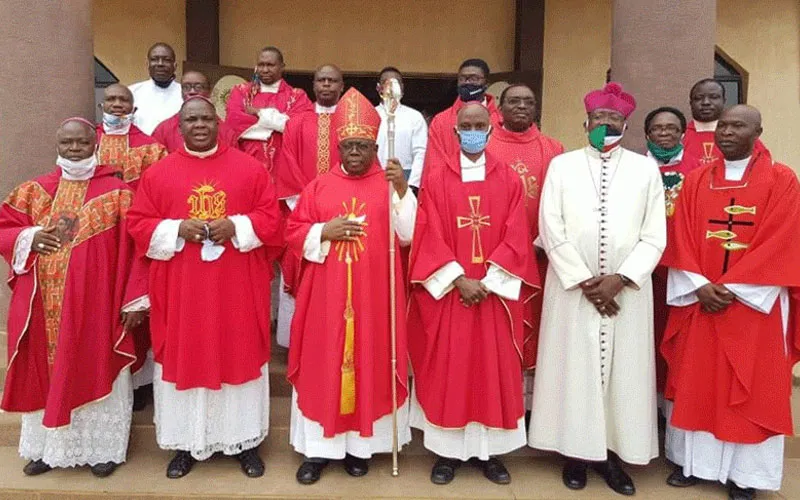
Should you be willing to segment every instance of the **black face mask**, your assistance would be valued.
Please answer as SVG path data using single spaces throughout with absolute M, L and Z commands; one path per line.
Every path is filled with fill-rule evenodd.
M 161 88 L 168 88 L 175 79 L 175 75 L 174 75 L 166 81 L 164 82 L 160 82 L 154 79 L 153 80 L 156 86 L 160 87 Z
M 469 83 L 465 83 L 458 86 L 457 88 L 460 99 L 465 102 L 478 101 L 483 101 L 487 87 L 484 85 Z

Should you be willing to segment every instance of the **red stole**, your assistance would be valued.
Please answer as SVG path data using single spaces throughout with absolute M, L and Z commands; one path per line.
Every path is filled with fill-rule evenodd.
M 62 178 L 60 169 L 19 186 L 10 194 L 0 209 L 0 252 L 11 267 L 17 238 L 22 230 L 37 225 L 45 227 L 55 225 L 64 244 L 61 250 L 46 257 L 31 251 L 25 274 L 18 275 L 10 271 L 9 285 L 12 291 L 8 322 L 8 346 L 9 362 L 2 405 L 5 411 L 26 412 L 44 410 L 43 424 L 50 429 L 70 424 L 72 411 L 108 395 L 118 374 L 135 361 L 133 339 L 122 328 L 120 314 L 124 305 L 146 294 L 146 271 L 137 267 L 133 257 L 133 243 L 126 233 L 124 217 L 134 195 L 109 167 L 98 166 L 93 178 L 86 181 L 69 181 Z
M 414 372 L 416 394 L 429 422 L 447 428 L 461 428 L 472 421 L 494 428 L 514 429 L 524 412 L 522 388 L 523 305 L 539 286 L 539 279 L 525 212 L 523 190 L 518 174 L 487 153 L 485 181 L 462 183 L 459 156 L 437 159 L 428 181 L 422 185 L 411 256 L 410 273 L 412 288 L 408 322 L 410 355 Z M 492 294 L 479 305 L 466 308 L 459 301 L 459 292 L 454 288 L 437 302 L 421 284 L 443 266 L 452 261 L 459 262 L 468 278 L 481 279 L 492 263 L 524 281 L 519 300 L 509 301 Z
M 313 105 L 303 90 L 289 86 L 285 81 L 281 79 L 277 93 L 261 92 L 256 91 L 252 82 L 243 83 L 233 87 L 227 105 L 226 122 L 239 144 L 240 149 L 260 161 L 271 174 L 274 166 L 274 160 L 281 147 L 283 133 L 274 131 L 267 141 L 240 139 L 243 133 L 258 122 L 258 117 L 245 112 L 247 103 L 257 109 L 273 108 L 292 117 L 306 112 L 313 111 Z
M 150 166 L 167 155 L 167 150 L 152 137 L 146 134 L 133 124 L 130 126 L 129 133 L 125 135 L 110 135 L 105 133 L 102 123 L 96 126 L 98 149 L 97 153 L 98 161 L 101 165 L 107 165 L 113 168 L 121 179 L 125 182 L 135 191 L 139 180 L 143 172 Z
M 758 443 L 776 434 L 792 434 L 790 401 L 791 391 L 791 357 L 785 354 L 779 302 L 765 315 L 737 301 L 719 314 L 704 313 L 698 304 L 672 308 L 661 349 L 669 367 L 665 396 L 674 401 L 672 424 L 683 429 L 710 431 L 720 440 L 741 443 Z M 743 284 L 800 287 L 800 253 L 792 243 L 800 230 L 800 186 L 794 173 L 786 166 L 774 164 L 766 150 L 755 153 L 741 181 L 724 181 L 724 162 L 719 160 L 690 174 L 679 198 L 675 217 L 675 239 L 665 265 L 700 274 L 717 284 Z M 790 329 L 788 339 L 789 354 L 796 354 L 800 346 L 798 336 Z
M 552 158 L 564 152 L 563 144 L 542 134 L 536 126 L 532 125 L 526 132 L 518 133 L 507 130 L 501 126 L 494 128 L 487 147 L 487 151 L 509 166 L 520 176 L 525 194 L 525 204 L 532 241 L 538 237 L 538 220 L 540 193 L 549 164 Z M 537 294 L 525 306 L 525 336 L 523 346 L 523 366 L 527 369 L 533 368 L 536 362 L 539 328 L 541 316 L 543 294 Z M 539 274 L 543 285 L 548 261 L 542 252 L 538 262 Z
M 357 243 L 333 242 L 325 262 L 318 264 L 303 260 L 295 311 L 291 329 L 291 346 L 287 376 L 297 392 L 299 406 L 304 416 L 322 425 L 325 437 L 348 431 L 355 431 L 365 438 L 373 435 L 373 423 L 392 411 L 390 346 L 389 259 L 389 207 L 388 186 L 377 160 L 365 175 L 358 177 L 347 176 L 338 167 L 312 181 L 303 192 L 298 205 L 288 220 L 287 237 L 290 251 L 297 257 L 302 255 L 305 238 L 312 225 L 343 215 L 366 216 L 367 235 Z M 395 265 L 397 328 L 397 405 L 401 406 L 407 397 L 407 360 L 405 320 L 406 296 L 398 245 L 396 242 Z
M 141 256 L 148 251 L 154 230 L 163 219 L 198 219 L 208 221 L 238 214 L 249 216 L 256 235 L 266 245 L 244 253 L 235 248 L 230 241 L 224 243 L 225 251 L 220 258 L 212 262 L 202 262 L 200 255 L 201 243 L 190 241 L 168 261 L 150 260 L 150 286 L 152 342 L 155 360 L 163 366 L 163 379 L 176 384 L 178 390 L 202 387 L 217 390 L 224 384 L 238 385 L 260 377 L 262 367 L 270 358 L 270 294 L 268 285 L 272 275 L 269 246 L 281 246 L 280 217 L 273 185 L 268 174 L 259 163 L 244 153 L 220 144 L 216 153 L 204 159 L 197 158 L 180 149 L 146 172 L 128 217 L 130 230 Z
M 158 142 L 167 148 L 167 152 L 171 153 L 184 147 L 184 141 L 180 129 L 180 113 L 176 114 L 160 123 L 152 133 L 152 137 Z M 218 117 L 218 142 L 230 146 L 237 146 L 237 141 L 229 127 L 226 125 L 225 121 Z

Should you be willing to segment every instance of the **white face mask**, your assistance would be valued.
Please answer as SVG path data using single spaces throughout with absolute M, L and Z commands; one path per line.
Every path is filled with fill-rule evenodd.
M 76 161 L 70 160 L 59 155 L 57 157 L 56 163 L 61 169 L 67 179 L 84 180 L 90 178 L 98 164 L 96 156 L 94 154 L 86 159 Z
M 109 113 L 103 112 L 103 121 L 104 129 L 108 132 L 117 132 L 126 133 L 129 129 L 134 120 L 134 114 L 133 112 L 127 115 L 121 116 L 114 115 Z

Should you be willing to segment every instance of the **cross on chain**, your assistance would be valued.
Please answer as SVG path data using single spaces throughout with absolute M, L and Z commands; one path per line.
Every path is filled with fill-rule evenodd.
M 755 222 L 749 221 L 740 221 L 734 219 L 735 215 L 734 210 L 725 210 L 728 214 L 727 220 L 709 219 L 708 224 L 718 224 L 726 226 L 728 231 L 732 233 L 735 226 L 753 226 Z M 734 234 L 722 245 L 725 251 L 723 266 L 723 275 L 727 272 L 729 264 L 730 252 L 733 250 L 725 243 L 736 243 L 731 240 L 737 236 Z M 729 207 L 725 207 L 731 209 L 736 206 L 735 198 L 731 198 Z

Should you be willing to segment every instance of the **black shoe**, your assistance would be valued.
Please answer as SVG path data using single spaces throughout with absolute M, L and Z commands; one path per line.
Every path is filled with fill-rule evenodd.
M 322 472 L 329 462 L 327 460 L 311 461 L 306 460 L 300 466 L 296 474 L 297 481 L 301 484 L 308 485 L 316 483 L 320 478 Z
M 251 448 L 253 449 L 246 450 L 238 454 L 237 457 L 240 463 L 242 471 L 248 478 L 255 478 L 263 476 L 265 469 L 264 461 L 259 456 L 257 448 Z
M 181 478 L 189 473 L 196 462 L 196 458 L 195 460 L 188 451 L 178 451 L 175 456 L 168 465 L 166 474 L 168 478 L 173 479 Z
M 99 478 L 109 477 L 116 469 L 120 465 L 114 462 L 105 462 L 107 463 L 102 463 L 91 466 L 91 471 L 93 475 Z
M 480 460 L 476 461 L 476 465 L 481 468 L 486 478 L 497 484 L 508 484 L 512 481 L 509 473 L 501 461 L 495 457 L 490 457 L 489 460 L 485 461 Z
M 368 461 L 365 459 L 346 454 L 344 461 L 344 468 L 348 474 L 354 477 L 359 477 L 363 476 L 367 474 L 369 470 Z
M 572 459 L 567 459 L 562 471 L 562 478 L 564 485 L 568 487 L 569 489 L 578 490 L 585 488 L 587 481 L 587 473 L 588 463 Z
M 593 468 L 604 477 L 605 481 L 611 489 L 620 494 L 629 496 L 635 494 L 635 487 L 633 482 L 629 475 L 624 471 L 621 465 L 616 458 L 609 456 L 608 460 L 604 462 L 593 464 Z
M 439 457 L 433 467 L 431 474 L 431 480 L 434 484 L 443 485 L 450 483 L 455 478 L 455 471 L 461 466 L 461 461 L 443 457 Z
M 141 411 L 145 409 L 153 400 L 153 388 L 152 384 L 148 384 L 138 388 L 133 391 L 134 398 L 133 403 L 133 411 Z
M 729 500 L 751 500 L 755 499 L 756 495 L 756 490 L 753 488 L 741 488 L 734 483 L 730 481 L 729 490 Z
M 666 478 L 666 483 L 671 486 L 679 488 L 689 487 L 693 486 L 697 484 L 697 478 L 693 476 L 688 476 L 688 477 L 683 474 L 683 468 L 679 466 Z
M 34 476 L 42 474 L 50 471 L 53 468 L 41 460 L 36 460 L 34 461 L 30 461 L 23 469 L 24 474 L 28 476 Z

